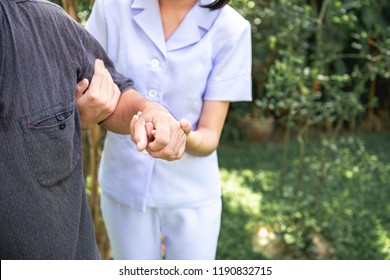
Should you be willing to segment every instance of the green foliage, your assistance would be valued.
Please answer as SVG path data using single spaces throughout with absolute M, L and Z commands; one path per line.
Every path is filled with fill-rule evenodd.
M 326 178 L 322 181 L 318 191 L 318 199 L 322 204 L 317 210 L 321 216 L 327 223 L 322 229 L 324 237 L 332 241 L 333 245 L 337 250 L 337 257 L 341 259 L 382 259 L 390 257 L 381 251 L 389 240 L 380 236 L 385 232 L 390 232 L 390 221 L 385 209 L 388 208 L 388 202 L 390 198 L 389 184 L 390 180 L 390 164 L 384 164 L 379 155 L 369 153 L 361 140 L 353 137 L 345 137 L 334 146 L 326 148 L 331 149 L 331 159 L 332 165 L 329 169 Z M 317 174 L 322 171 L 312 167 L 308 174 Z M 319 160 L 313 157 L 309 161 L 308 168 L 316 165 L 310 162 L 315 162 Z M 354 221 L 349 223 L 344 221 Z
M 88 18 L 91 11 L 91 1 L 89 0 L 78 0 L 78 6 L 77 8 L 78 12 L 77 14 L 80 20 L 80 23 L 85 24 Z
M 278 182 L 280 170 L 278 161 L 282 146 L 267 144 L 246 144 L 235 148 L 223 146 L 219 148 L 224 207 L 221 230 L 217 254 L 219 259 L 390 259 L 390 185 L 390 155 L 384 152 L 390 148 L 390 133 L 383 133 L 365 136 L 345 136 L 333 142 L 325 138 L 320 141 L 312 141 L 307 144 L 308 151 L 304 159 L 305 171 L 299 193 L 294 192 L 295 184 L 298 179 L 300 164 L 296 152 L 298 143 L 291 143 L 287 167 L 286 183 L 282 193 Z
M 256 116 L 259 109 L 261 115 L 273 113 L 285 126 L 294 127 L 298 121 L 311 120 L 310 125 L 316 124 L 320 125 L 341 120 L 349 121 L 354 130 L 356 119 L 362 114 L 365 107 L 375 107 L 379 105 L 377 98 L 369 94 L 369 81 L 380 79 L 390 79 L 390 2 L 385 0 L 255 0 L 232 0 L 229 4 L 250 21 L 252 28 L 253 74 L 254 86 L 254 103 L 255 111 L 243 103 L 233 105 L 243 114 L 250 112 Z M 90 13 L 91 0 L 78 0 L 78 16 L 81 23 L 85 23 Z
M 390 78 L 390 26 L 389 21 L 390 1 L 362 0 L 323 0 L 319 1 L 299 0 L 237 0 L 230 3 L 252 23 L 254 98 L 253 104 L 263 114 L 273 113 L 283 125 L 293 127 L 300 122 L 310 120 L 310 125 L 316 124 L 323 125 L 327 122 L 349 121 L 354 129 L 356 119 L 365 107 L 379 106 L 368 82 Z

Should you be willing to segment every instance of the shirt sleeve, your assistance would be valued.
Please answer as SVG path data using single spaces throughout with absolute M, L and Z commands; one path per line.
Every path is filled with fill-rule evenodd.
M 0 7 L 0 90 L 1 88 L 1 83 L 3 75 L 4 63 L 5 63 L 4 59 L 5 49 L 4 45 L 6 41 L 5 37 L 4 39 L 3 37 L 5 33 L 5 30 L 3 20 L 4 17 L 2 9 Z
M 108 56 L 100 42 L 89 32 L 85 28 L 80 25 L 78 31 L 82 47 L 83 59 L 84 60 L 83 64 L 85 67 L 80 76 L 81 78 L 85 77 L 89 79 L 92 77 L 93 71 L 94 62 L 96 59 L 100 59 L 104 61 L 105 66 L 110 73 L 114 81 L 118 86 L 122 93 L 126 90 L 134 87 L 134 83 L 132 79 L 123 75 L 116 70 L 114 65 L 112 61 Z M 100 3 L 100 1 L 96 1 L 96 3 Z
M 251 49 L 251 33 L 249 21 L 246 21 L 231 37 L 230 35 L 228 39 L 218 52 L 214 60 L 214 65 L 209 77 L 204 99 L 205 100 L 247 101 L 251 101 L 252 97 L 252 87 L 251 70 L 252 66 Z

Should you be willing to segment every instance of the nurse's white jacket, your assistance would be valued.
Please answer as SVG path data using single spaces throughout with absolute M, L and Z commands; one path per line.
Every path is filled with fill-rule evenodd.
M 195 131 L 204 100 L 227 101 L 251 101 L 251 41 L 250 24 L 228 5 L 221 9 L 214 11 L 198 6 L 211 2 L 201 0 L 191 9 L 175 32 L 165 41 L 160 14 L 158 0 L 96 0 L 86 27 L 100 42 L 116 66 L 118 71 L 134 79 L 136 89 L 147 98 L 163 105 L 178 119 L 185 118 L 191 122 Z M 129 136 L 108 132 L 105 141 L 99 173 L 99 179 L 103 192 L 118 201 L 130 207 L 142 210 L 146 207 L 194 207 L 206 205 L 220 198 L 221 194 L 217 153 L 213 152 L 210 156 L 198 157 L 185 153 L 182 159 L 171 162 L 153 158 L 146 153 L 138 152 Z

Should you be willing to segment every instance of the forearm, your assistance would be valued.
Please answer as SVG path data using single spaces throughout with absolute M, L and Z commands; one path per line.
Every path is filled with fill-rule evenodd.
M 197 130 L 192 132 L 187 136 L 186 147 L 186 152 L 193 155 L 198 156 L 206 156 L 210 154 L 215 151 L 218 146 L 219 142 L 220 134 L 210 129 L 204 128 L 200 128 Z
M 130 134 L 130 123 L 133 116 L 137 114 L 138 111 L 143 111 L 147 103 L 151 103 L 144 98 L 134 89 L 131 89 L 124 92 L 120 97 L 116 108 L 113 114 L 100 124 L 104 127 L 104 128 L 113 132 L 121 134 Z
M 186 150 L 190 154 L 198 156 L 206 156 L 210 154 L 215 151 L 218 146 L 220 137 L 229 106 L 229 102 L 225 101 L 204 101 L 202 112 L 198 123 L 198 127 L 196 131 L 191 132 L 187 135 Z
M 171 161 L 180 159 L 184 153 L 187 133 L 181 128 L 181 124 L 174 118 L 166 108 L 155 102 L 149 101 L 141 96 L 136 90 L 128 90 L 121 95 L 115 111 L 111 116 L 102 123 L 103 127 L 113 132 L 124 134 L 131 134 L 131 139 L 137 146 L 137 150 L 142 151 L 146 149 L 150 156 Z

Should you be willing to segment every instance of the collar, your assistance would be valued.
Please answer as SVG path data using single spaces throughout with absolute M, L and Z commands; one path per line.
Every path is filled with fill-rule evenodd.
M 135 0 L 131 6 L 131 9 L 136 10 L 141 10 L 137 13 L 135 12 L 134 20 L 138 25 L 160 50 L 165 55 L 167 51 L 181 48 L 195 43 L 201 39 L 202 32 L 198 29 L 201 28 L 207 31 L 212 25 L 217 16 L 217 11 L 211 11 L 208 9 L 200 7 L 200 5 L 204 5 L 214 1 L 210 0 L 199 0 L 197 4 L 191 9 L 177 29 L 167 41 L 164 40 L 163 30 L 159 7 L 158 0 Z

